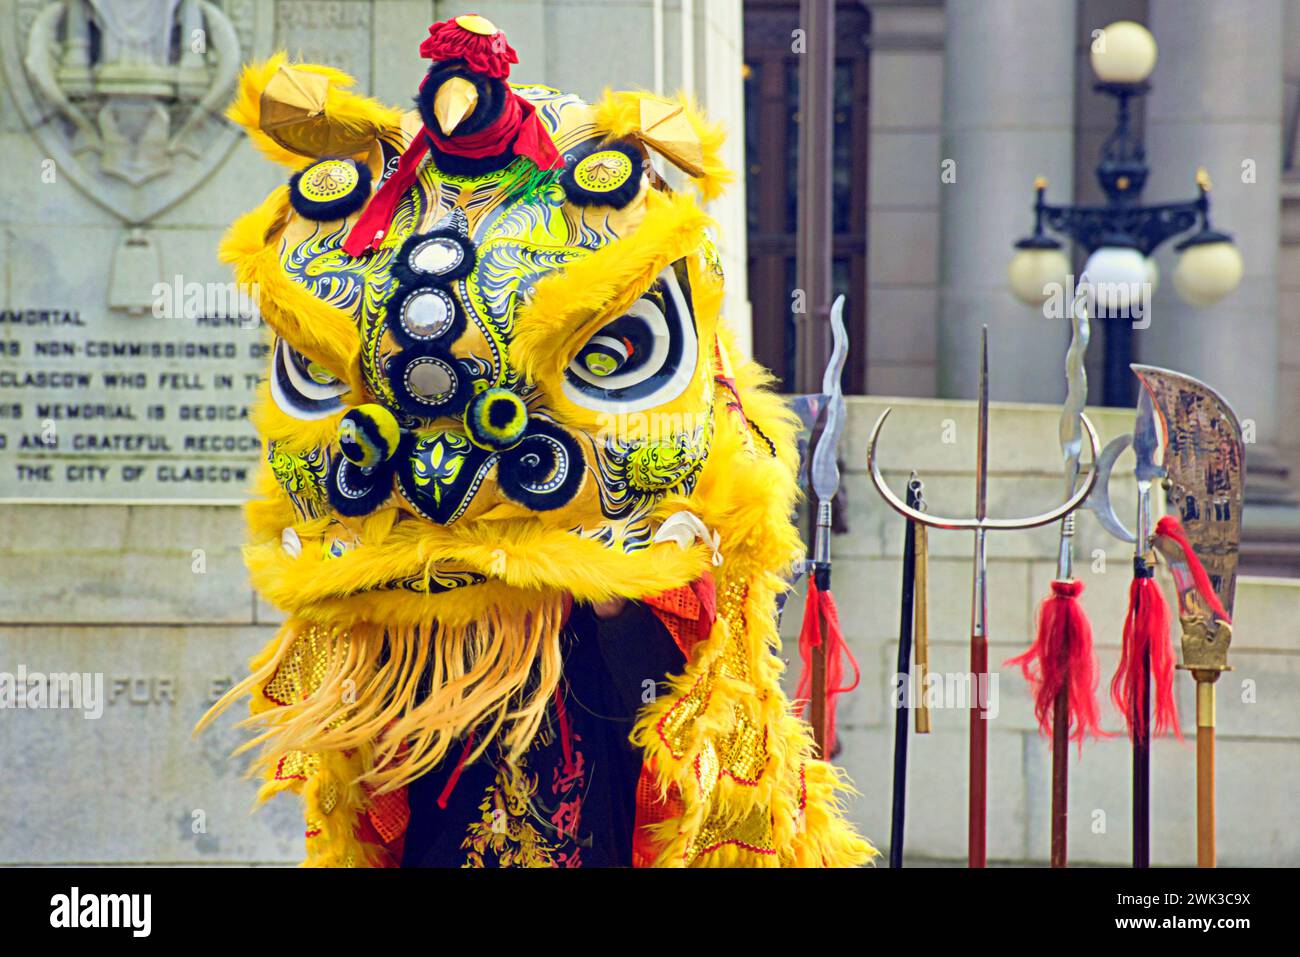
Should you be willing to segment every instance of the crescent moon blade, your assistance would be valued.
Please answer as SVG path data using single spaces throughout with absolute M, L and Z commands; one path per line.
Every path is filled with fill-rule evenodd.
M 1098 477 L 1094 491 L 1082 506 L 1093 513 L 1104 530 L 1117 539 L 1128 544 L 1134 544 L 1136 540 L 1134 534 L 1127 529 L 1115 513 L 1109 494 L 1109 482 L 1114 465 L 1118 458 L 1132 443 L 1132 434 L 1124 434 L 1115 438 L 1104 447 L 1094 467 Z
M 905 517 L 929 527 L 951 530 L 973 530 L 979 527 L 979 522 L 973 519 L 950 519 L 919 511 L 909 506 L 892 491 L 880 470 L 877 458 L 877 449 L 878 439 L 886 420 L 893 408 L 886 408 L 877 420 L 869 436 L 867 451 L 867 464 L 868 472 L 877 491 L 890 507 Z

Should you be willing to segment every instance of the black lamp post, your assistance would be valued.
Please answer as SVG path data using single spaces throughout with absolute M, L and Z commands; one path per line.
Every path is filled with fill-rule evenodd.
M 1060 243 L 1048 231 L 1073 239 L 1089 253 L 1084 273 L 1089 285 L 1092 316 L 1108 321 L 1105 342 L 1103 400 L 1106 405 L 1132 405 L 1133 380 L 1128 367 L 1133 358 L 1132 332 L 1149 319 L 1150 297 L 1158 278 L 1151 254 L 1168 239 L 1196 228 L 1196 232 L 1175 247 L 1181 255 L 1172 280 L 1181 297 L 1194 305 L 1210 305 L 1232 290 L 1241 279 L 1241 258 L 1228 235 L 1211 229 L 1209 214 L 1209 177 L 1203 168 L 1196 173 L 1197 197 L 1188 201 L 1143 206 L 1140 199 L 1149 173 L 1143 141 L 1132 128 L 1132 101 L 1151 90 L 1147 81 L 1156 59 L 1155 39 L 1139 24 L 1121 20 L 1100 32 L 1093 45 L 1092 63 L 1099 80 L 1094 89 L 1116 100 L 1116 127 L 1102 147 L 1096 175 L 1107 202 L 1097 206 L 1053 205 L 1046 202 L 1046 180 L 1035 181 L 1034 234 L 1019 241 L 1009 271 L 1013 293 L 1025 303 L 1039 306 L 1058 289 L 1065 290 L 1071 268 Z M 1063 301 L 1072 299 L 1067 289 Z

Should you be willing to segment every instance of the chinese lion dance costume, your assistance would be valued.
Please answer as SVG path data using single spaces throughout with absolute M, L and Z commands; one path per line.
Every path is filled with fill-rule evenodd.
M 477 15 L 434 24 L 420 51 L 432 63 L 411 112 L 350 93 L 350 76 L 279 56 L 245 70 L 230 115 L 292 178 L 231 228 L 221 250 L 241 282 L 255 285 L 275 344 L 254 417 L 267 453 L 248 517 L 247 563 L 256 588 L 289 616 L 281 631 L 212 714 L 249 694 L 263 798 L 290 789 L 305 799 L 307 864 L 325 866 L 846 866 L 868 862 L 876 853 L 843 819 L 841 773 L 814 757 L 811 735 L 782 692 L 774 604 L 802 544 L 790 519 L 797 497 L 795 422 L 757 367 L 738 358 L 719 319 L 724 282 L 701 203 L 718 194 L 729 176 L 718 160 L 722 137 L 687 100 L 608 92 L 596 106 L 548 87 L 506 83 L 516 56 L 500 31 Z M 679 169 L 693 190 L 670 190 L 659 157 Z

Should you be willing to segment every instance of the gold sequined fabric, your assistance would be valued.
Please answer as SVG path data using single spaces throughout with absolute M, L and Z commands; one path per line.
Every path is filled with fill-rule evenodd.
M 319 688 L 329 667 L 333 643 L 330 631 L 322 626 L 311 626 L 293 642 L 275 674 L 263 689 L 264 696 L 280 705 L 287 705 L 304 700 Z

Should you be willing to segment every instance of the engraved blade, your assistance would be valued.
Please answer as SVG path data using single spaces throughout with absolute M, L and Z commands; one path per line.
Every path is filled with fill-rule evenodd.
M 1210 386 L 1185 374 L 1149 366 L 1132 366 L 1160 420 L 1165 438 L 1163 462 L 1167 478 L 1167 508 L 1180 521 L 1222 604 L 1231 616 L 1234 602 L 1244 497 L 1245 455 L 1240 422 L 1228 402 Z M 1195 596 L 1195 589 L 1184 569 L 1176 578 L 1182 611 L 1206 613 Z
M 848 338 L 843 319 L 844 296 L 840 295 L 833 304 L 830 313 L 833 347 L 823 380 L 823 392 L 827 397 L 824 426 L 812 456 L 810 474 L 814 494 L 819 502 L 830 502 L 839 487 L 840 475 L 836 457 L 839 440 L 843 431 L 846 412 L 841 383 L 843 369 L 847 358 Z

